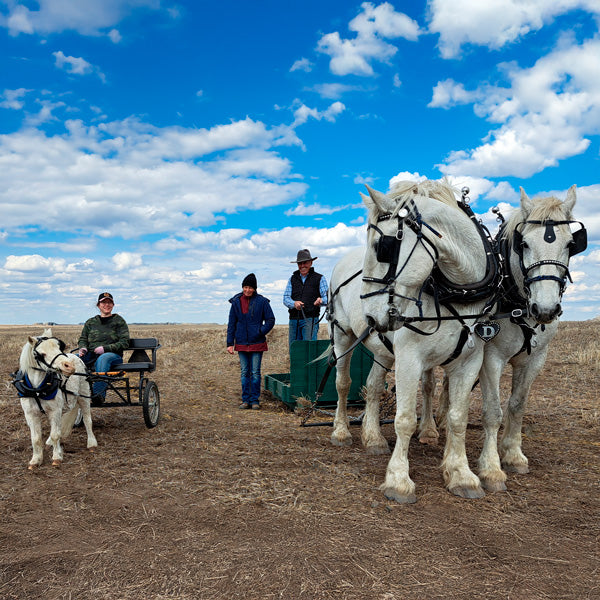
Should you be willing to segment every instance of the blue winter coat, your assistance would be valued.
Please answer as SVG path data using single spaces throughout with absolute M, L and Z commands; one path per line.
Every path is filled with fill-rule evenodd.
M 240 298 L 244 292 L 240 292 L 229 300 L 232 305 L 230 309 L 227 332 L 227 346 L 240 345 L 248 345 L 266 342 L 266 334 L 274 327 L 275 321 L 275 317 L 270 305 L 270 301 L 265 297 L 256 293 L 250 298 L 248 313 L 244 314 L 242 312 Z

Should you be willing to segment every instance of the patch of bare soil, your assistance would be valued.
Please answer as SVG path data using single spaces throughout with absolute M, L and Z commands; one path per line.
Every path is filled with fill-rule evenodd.
M 417 485 L 418 503 L 407 506 L 387 501 L 380 491 L 388 458 L 367 456 L 361 448 L 359 428 L 353 429 L 354 446 L 342 449 L 330 445 L 328 427 L 299 428 L 299 419 L 274 398 L 263 398 L 262 411 L 240 411 L 238 359 L 225 353 L 225 327 L 174 326 L 132 327 L 134 337 L 157 336 L 162 344 L 154 378 L 161 392 L 162 420 L 156 429 L 145 428 L 141 407 L 92 409 L 99 449 L 93 455 L 86 451 L 84 430 L 77 430 L 65 443 L 65 460 L 61 468 L 52 468 L 47 450 L 45 463 L 33 473 L 26 469 L 31 453 L 29 431 L 12 387 L 8 383 L 0 391 L 0 460 L 0 599 L 177 599 L 367 599 L 388 600 L 449 598 L 564 599 L 599 599 L 600 450 L 597 362 L 583 364 L 577 357 L 581 348 L 599 343 L 600 322 L 562 323 L 544 370 L 533 386 L 525 423 L 524 450 L 530 460 L 530 474 L 508 476 L 508 491 L 467 501 L 446 492 L 440 470 L 443 447 L 422 446 L 415 438 L 410 449 L 411 474 Z M 7 382 L 27 335 L 42 333 L 35 327 L 3 328 L 0 340 L 0 376 Z M 280 373 L 288 370 L 286 328 L 277 326 L 271 337 L 262 373 Z M 474 467 L 481 447 L 480 395 L 474 391 L 466 449 Z M 80 327 L 55 327 L 53 331 L 73 347 Z M 505 399 L 510 387 L 510 368 L 502 380 Z M 383 427 L 389 443 L 394 444 L 393 424 Z

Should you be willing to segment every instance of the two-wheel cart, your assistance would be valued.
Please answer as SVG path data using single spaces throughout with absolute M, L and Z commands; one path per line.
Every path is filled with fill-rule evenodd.
M 158 424 L 160 417 L 160 396 L 157 384 L 148 378 L 147 374 L 152 373 L 156 368 L 156 352 L 161 346 L 156 338 L 131 338 L 125 352 L 132 351 L 127 361 L 115 365 L 110 372 L 104 373 L 89 372 L 86 377 L 92 390 L 94 382 L 103 381 L 108 384 L 107 397 L 102 403 L 92 403 L 92 407 L 142 406 L 144 420 L 147 427 L 152 428 Z M 113 392 L 112 396 L 117 398 L 111 400 L 108 393 Z M 80 420 L 80 414 L 76 422 Z

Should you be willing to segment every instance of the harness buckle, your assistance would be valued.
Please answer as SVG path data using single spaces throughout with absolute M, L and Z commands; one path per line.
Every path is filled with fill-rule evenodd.
M 525 311 L 523 311 L 523 309 L 516 308 L 518 309 L 513 309 L 511 312 L 511 317 L 514 318 L 518 318 L 524 316 L 526 316 Z

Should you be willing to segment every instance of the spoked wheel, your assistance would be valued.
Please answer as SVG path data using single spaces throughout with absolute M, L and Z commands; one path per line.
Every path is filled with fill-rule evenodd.
M 143 396 L 143 415 L 145 423 L 148 428 L 153 428 L 158 424 L 160 416 L 160 397 L 157 385 L 152 381 L 148 381 L 144 389 Z

